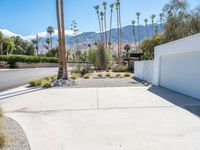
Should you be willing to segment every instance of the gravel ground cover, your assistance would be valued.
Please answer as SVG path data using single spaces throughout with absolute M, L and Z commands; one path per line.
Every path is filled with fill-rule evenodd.
M 30 147 L 27 139 L 25 134 L 23 130 L 17 122 L 10 118 L 6 117 L 4 117 L 3 120 L 3 130 L 5 133 L 7 137 L 7 141 L 6 146 L 1 150 L 30 150 Z

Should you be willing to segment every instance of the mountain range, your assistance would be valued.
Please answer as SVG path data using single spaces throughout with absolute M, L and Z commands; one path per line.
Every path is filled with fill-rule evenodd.
M 77 48 L 77 44 L 76 42 L 78 37 L 78 48 L 83 50 L 84 49 L 88 49 L 88 45 L 89 43 L 92 47 L 93 46 L 95 42 L 99 41 L 100 37 L 100 33 L 94 32 L 86 32 L 82 33 L 75 37 L 74 35 L 73 37 L 73 31 L 69 30 L 66 30 L 67 47 L 72 50 L 76 50 Z M 132 29 L 132 25 L 129 25 L 122 28 L 122 41 L 125 45 L 125 43 L 134 44 L 134 41 Z M 15 36 L 19 36 L 23 38 L 25 40 L 29 40 L 29 41 L 35 38 L 36 36 L 37 35 L 22 36 L 14 33 L 8 30 L 4 29 L 0 29 L 1 32 L 7 37 Z M 140 41 L 144 40 L 147 36 L 146 29 L 146 27 L 142 25 L 138 26 L 135 26 L 135 30 L 136 38 L 137 42 L 139 42 L 138 37 L 138 28 L 140 28 Z M 45 32 L 38 33 L 38 34 L 41 39 L 39 45 L 41 51 L 45 50 L 46 46 L 46 39 L 50 36 Z M 111 38 L 112 48 L 115 49 L 118 39 L 118 30 L 115 28 L 111 30 Z M 53 45 L 54 47 L 57 46 L 58 41 L 57 30 L 55 30 L 55 32 L 53 35 Z M 149 37 L 153 36 L 155 34 L 155 30 L 153 30 L 152 25 L 148 25 L 148 29 Z M 158 32 L 159 33 L 163 31 L 161 25 L 159 25 Z M 110 31 L 109 29 L 106 33 L 109 35 Z

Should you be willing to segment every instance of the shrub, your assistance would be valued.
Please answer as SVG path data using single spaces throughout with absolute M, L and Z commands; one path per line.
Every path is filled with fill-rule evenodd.
M 112 71 L 115 72 L 124 72 L 128 71 L 128 66 L 124 66 L 118 65 L 119 66 L 112 67 Z
M 116 77 L 121 77 L 121 74 L 118 73 L 117 75 L 116 73 Z
M 96 75 L 101 78 L 103 75 L 101 74 Z
M 111 77 L 111 75 L 112 74 L 108 73 L 107 72 L 106 77 Z
M 73 69 L 71 73 L 74 74 L 81 74 L 79 75 L 83 76 L 92 72 L 92 70 L 90 66 L 89 65 L 85 65 L 87 66 L 81 67 L 79 66 L 74 69 Z
M 19 62 L 24 63 L 58 63 L 58 58 L 54 57 L 41 57 L 35 56 L 19 55 L 0 55 L 0 61 L 4 61 L 8 63 L 7 64 L 11 67 L 9 68 L 15 68 L 17 63 Z
M 0 131 L 0 148 L 3 148 L 5 146 L 6 142 L 6 136 L 4 132 L 2 131 Z
M 90 79 L 90 74 L 86 74 L 85 76 L 84 74 L 84 79 Z
M 39 79 L 33 80 L 29 82 L 30 87 L 34 87 L 39 86 L 47 88 L 48 87 L 52 87 L 52 86 L 51 82 L 55 80 L 56 80 L 56 76 L 54 75 L 55 76 L 51 76 Z
M 125 72 L 124 77 L 131 77 L 131 74 L 130 73 L 126 73 Z
M 76 80 L 78 78 L 74 75 L 73 74 L 70 78 L 73 80 Z

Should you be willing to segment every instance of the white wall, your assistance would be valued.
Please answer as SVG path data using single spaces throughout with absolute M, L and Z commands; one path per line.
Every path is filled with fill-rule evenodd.
M 153 82 L 153 61 L 135 61 L 135 69 L 134 67 L 135 73 L 135 77 L 140 79 L 143 80 L 150 82 Z
M 184 94 L 190 96 L 200 99 L 200 34 L 197 34 L 183 39 L 172 42 L 156 47 L 155 48 L 154 73 L 153 71 L 153 83 L 156 85 L 160 85 L 167 88 L 171 89 Z

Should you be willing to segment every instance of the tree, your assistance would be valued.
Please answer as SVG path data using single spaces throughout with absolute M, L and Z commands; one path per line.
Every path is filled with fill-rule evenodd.
M 47 28 L 47 32 L 50 36 L 50 38 L 51 50 L 53 47 L 53 36 L 52 36 L 54 32 L 55 32 L 53 27 L 52 26 L 48 26 Z
M 112 24 L 113 10 L 114 4 L 112 4 L 114 3 L 110 4 L 110 30 L 109 41 L 108 45 L 109 43 L 109 51 L 111 47 L 111 45 L 112 31 Z
M 61 13 L 61 36 L 62 46 L 62 50 L 63 66 L 63 79 L 69 80 L 68 79 L 67 64 L 66 52 L 66 48 L 65 33 L 65 29 L 64 14 L 64 4 L 63 0 L 60 0 L 60 5 L 61 11 L 60 9 Z
M 127 43 L 124 47 L 126 59 L 127 58 L 129 57 L 129 51 L 131 50 L 131 46 L 128 44 Z
M 105 42 L 106 52 L 107 50 L 108 41 L 107 36 L 107 2 L 105 0 L 103 1 L 104 13 L 104 27 L 105 31 L 104 35 L 105 39 Z
M 120 37 L 119 35 L 120 40 L 119 38 L 120 43 L 119 48 L 120 46 L 119 50 L 120 48 L 120 54 L 121 56 L 122 44 L 122 31 L 121 18 L 121 4 L 120 0 L 116 0 L 116 2 L 118 6 L 118 11 L 119 15 L 118 13 L 119 21 L 119 25 Z
M 146 36 L 149 37 L 148 28 L 148 19 L 144 19 L 145 26 L 146 30 Z
M 58 50 L 59 62 L 59 68 L 58 72 L 57 79 L 61 79 L 63 76 L 63 64 L 62 49 L 62 44 L 61 39 L 62 41 L 61 34 L 61 27 L 60 23 L 61 25 L 60 20 L 60 11 L 59 4 L 59 0 L 56 0 L 56 15 L 57 21 L 58 35 L 58 44 L 59 42 L 58 46 Z
M 119 17 L 119 2 L 117 2 L 115 3 L 117 15 L 117 24 L 118 38 L 118 51 L 117 60 L 117 64 L 121 63 L 120 62 L 120 25 L 119 20 L 120 22 Z
M 163 28 L 163 21 L 164 13 L 161 13 L 159 14 L 160 18 L 160 27 L 162 31 Z
M 4 40 L 3 49 L 3 54 L 5 55 L 12 54 L 13 51 L 15 47 L 15 45 L 12 39 L 13 38 L 7 38 Z
M 36 52 L 37 57 L 38 55 L 39 47 L 39 43 L 41 39 L 38 35 L 39 34 L 36 34 L 36 38 L 32 40 L 32 42 L 35 46 Z
M 3 53 L 3 45 L 4 37 L 2 32 L 0 32 L 0 55 L 4 54 Z
M 139 12 L 136 13 L 138 24 L 138 48 L 140 51 L 140 17 L 141 13 Z
M 137 44 L 136 39 L 135 26 L 136 21 L 134 20 L 132 20 L 132 29 L 134 41 L 136 49 L 137 51 Z
M 101 22 L 101 29 L 102 33 L 101 33 L 103 38 L 102 40 L 103 44 L 105 41 L 104 28 L 104 22 L 103 24 L 104 20 L 104 13 L 102 12 L 100 12 Z
M 98 19 L 99 25 L 99 27 L 101 38 L 102 41 L 103 39 L 101 32 L 102 32 L 101 27 L 101 23 L 99 10 L 100 6 L 98 5 L 97 4 L 94 8 L 96 11 Z
M 151 18 L 152 25 L 153 37 L 155 35 L 154 28 L 155 30 L 154 25 L 154 20 L 156 16 L 155 14 L 154 14 L 150 16 Z
M 155 26 L 155 35 L 158 35 L 158 29 L 159 27 L 157 23 Z
M 47 49 L 49 50 L 50 49 L 51 39 L 49 38 L 46 39 Z

